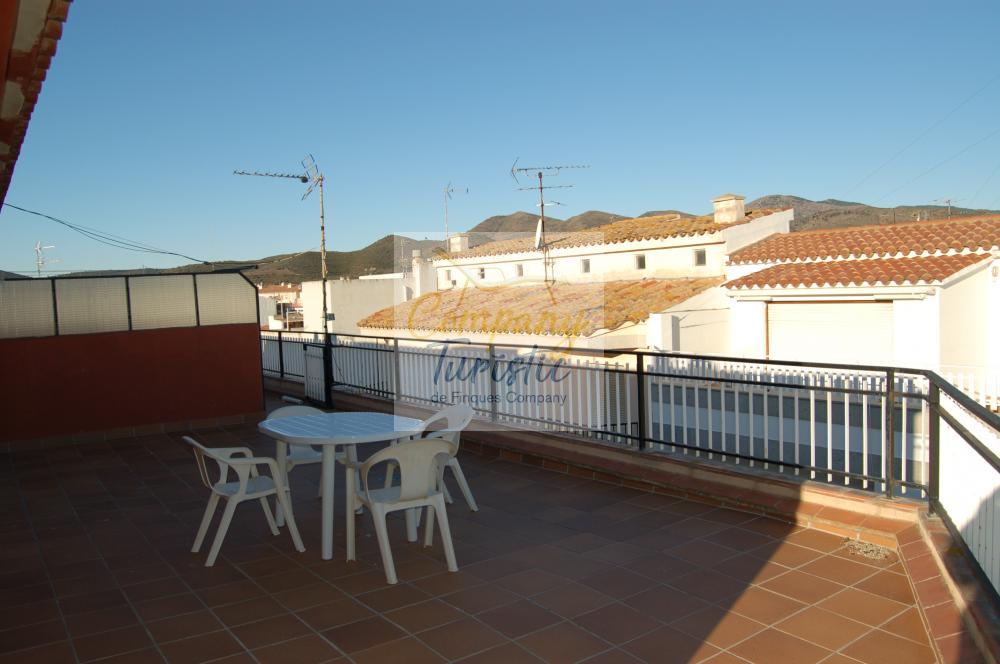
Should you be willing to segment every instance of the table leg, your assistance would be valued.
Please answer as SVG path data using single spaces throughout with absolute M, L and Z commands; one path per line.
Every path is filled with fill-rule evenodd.
M 276 440 L 276 462 L 283 481 L 286 487 L 290 486 L 289 483 L 287 468 L 287 452 L 288 448 L 287 443 L 281 440 Z M 276 506 L 276 525 L 281 526 L 285 525 L 285 517 L 283 509 L 279 502 Z
M 321 480 L 323 488 L 322 501 L 322 559 L 327 560 L 332 559 L 334 515 L 335 471 L 336 464 L 335 457 L 335 445 L 322 445 L 322 473 Z

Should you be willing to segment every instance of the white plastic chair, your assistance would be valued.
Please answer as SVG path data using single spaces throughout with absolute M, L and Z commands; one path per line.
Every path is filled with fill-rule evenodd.
M 285 461 L 286 483 L 288 482 L 287 473 L 291 472 L 295 466 L 322 462 L 322 452 L 314 447 L 305 445 L 290 445 L 283 441 L 277 441 L 276 445 L 285 447 Z M 325 411 L 310 406 L 302 405 L 291 405 L 278 408 L 267 415 L 267 420 L 294 417 L 320 415 Z M 321 482 L 317 494 L 322 497 L 323 488 Z M 286 397 L 282 398 L 286 401 L 299 401 Z M 344 453 L 338 453 L 338 460 L 342 459 Z M 281 454 L 279 446 L 277 456 Z
M 453 502 L 443 478 L 445 468 L 450 468 L 471 511 L 478 511 L 478 506 L 473 496 L 458 459 L 457 454 L 459 450 L 461 433 L 471 421 L 474 415 L 473 407 L 465 404 L 451 406 L 426 419 L 422 424 L 420 430 L 424 438 L 439 438 L 450 442 L 453 447 L 450 458 L 440 469 L 441 488 L 448 503 Z M 444 421 L 444 428 L 436 430 L 431 429 L 435 424 Z
M 305 549 L 293 517 L 290 495 L 274 459 L 263 457 L 254 457 L 252 451 L 245 447 L 207 448 L 189 436 L 183 436 L 184 441 L 193 447 L 200 476 L 204 484 L 212 492 L 192 548 L 193 553 L 199 552 L 220 498 L 224 498 L 227 502 L 219 527 L 206 561 L 206 567 L 213 566 L 231 522 L 236 507 L 239 503 L 249 500 L 259 500 L 272 535 L 280 535 L 266 497 L 273 494 L 286 517 L 288 529 L 296 549 L 302 553 Z M 219 470 L 219 479 L 213 483 L 206 462 L 206 457 L 216 462 Z M 261 465 L 267 465 L 271 477 L 259 475 L 257 467 Z M 235 471 L 236 481 L 229 481 L 229 470 Z
M 362 484 L 357 486 L 353 472 L 346 473 L 346 538 L 347 560 L 356 560 L 355 533 L 355 511 L 361 507 L 367 507 L 372 516 L 388 584 L 397 583 L 386 522 L 388 512 L 407 510 L 407 530 L 415 529 L 415 521 L 412 517 L 418 508 L 428 508 L 424 545 L 432 545 L 435 516 L 441 533 L 448 571 L 458 570 L 446 512 L 444 497 L 439 487 L 440 467 L 451 454 L 452 445 L 449 441 L 438 439 L 421 439 L 406 442 L 376 452 L 362 464 L 348 464 L 350 468 L 358 468 Z M 400 485 L 377 489 L 370 488 L 368 476 L 372 466 L 386 462 L 397 464 L 400 474 Z

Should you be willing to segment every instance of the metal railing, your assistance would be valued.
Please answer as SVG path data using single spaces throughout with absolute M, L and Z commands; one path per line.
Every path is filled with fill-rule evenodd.
M 920 369 L 717 357 L 647 351 L 609 353 L 580 349 L 567 356 L 565 349 L 509 344 L 477 344 L 458 339 L 446 342 L 365 335 L 263 332 L 262 339 L 265 374 L 289 378 L 302 377 L 313 400 L 329 402 L 331 392 L 345 391 L 409 403 L 431 405 L 454 400 L 471 401 L 480 418 L 510 426 L 579 435 L 599 442 L 644 452 L 702 458 L 900 497 L 926 499 L 969 550 L 994 589 L 1000 584 L 1000 418 L 936 373 Z M 434 393 L 441 366 L 464 377 L 444 399 Z M 545 373 L 558 370 L 565 379 L 545 380 Z M 517 375 L 513 389 L 498 377 Z

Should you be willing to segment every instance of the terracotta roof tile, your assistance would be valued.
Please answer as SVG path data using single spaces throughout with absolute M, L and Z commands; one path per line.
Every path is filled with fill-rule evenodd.
M 675 214 L 625 219 L 583 231 L 547 233 L 547 240 L 550 247 L 558 248 L 610 244 L 622 242 L 700 235 L 714 233 L 729 227 L 747 223 L 754 219 L 780 211 L 773 208 L 748 211 L 743 221 L 719 224 L 715 222 L 712 215 L 693 217 L 679 217 Z M 438 259 L 459 259 L 534 251 L 534 232 L 522 236 L 486 243 L 465 251 L 442 255 Z
M 723 286 L 728 289 L 818 287 L 862 285 L 899 285 L 923 283 L 930 284 L 939 282 L 967 267 L 992 258 L 989 254 L 956 254 L 956 255 L 883 259 L 873 259 L 779 264 L 728 282 Z
M 816 260 L 857 257 L 945 253 L 949 251 L 976 250 L 988 251 L 1000 245 L 1000 214 L 959 217 L 949 220 L 935 220 L 902 224 L 868 226 L 777 234 L 737 251 L 730 256 L 730 264 Z
M 381 310 L 358 322 L 359 327 L 402 329 L 447 332 L 550 334 L 565 336 L 588 336 L 601 329 L 615 329 L 626 323 L 644 321 L 651 312 L 660 311 L 721 283 L 721 278 L 653 279 L 593 283 L 540 285 L 514 285 L 490 287 L 474 287 L 429 293 L 408 302 Z

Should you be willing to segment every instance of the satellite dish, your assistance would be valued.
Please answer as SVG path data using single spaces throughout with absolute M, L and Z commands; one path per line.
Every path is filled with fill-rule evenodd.
M 543 223 L 541 218 L 539 217 L 536 229 L 534 247 L 535 245 L 535 249 L 541 248 L 542 242 L 543 227 Z

